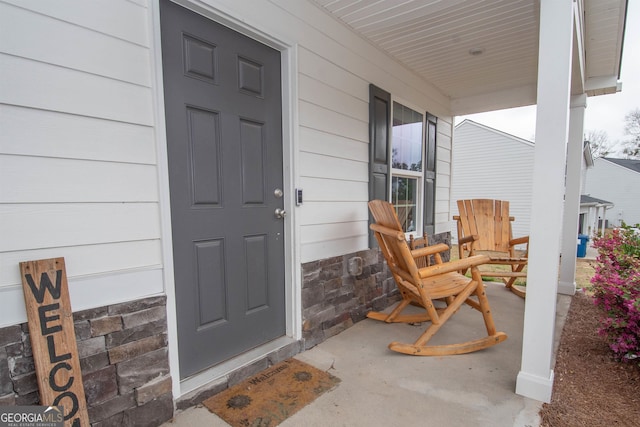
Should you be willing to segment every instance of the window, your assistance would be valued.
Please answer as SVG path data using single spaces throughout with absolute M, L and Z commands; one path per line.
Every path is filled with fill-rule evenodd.
M 370 94 L 370 199 L 381 199 L 390 201 L 394 206 L 405 232 L 421 234 L 423 230 L 429 234 L 434 234 L 435 216 L 435 180 L 436 128 L 437 118 L 427 113 L 422 113 L 391 99 L 391 94 L 371 84 Z
M 391 188 L 390 199 L 395 208 L 403 228 L 404 232 L 414 232 L 423 225 L 419 219 L 422 210 L 419 202 L 422 198 L 422 186 L 423 176 L 422 172 L 423 152 L 424 119 L 423 115 L 397 102 L 393 102 L 392 123 Z

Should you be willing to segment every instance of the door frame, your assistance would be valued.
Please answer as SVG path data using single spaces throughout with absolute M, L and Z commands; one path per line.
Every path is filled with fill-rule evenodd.
M 230 372 L 254 361 L 277 349 L 302 338 L 301 277 L 299 226 L 296 220 L 293 190 L 298 178 L 296 164 L 298 139 L 297 48 L 296 43 L 272 34 L 270 30 L 247 24 L 237 10 L 221 9 L 197 0 L 170 0 L 178 4 L 281 52 L 283 164 L 284 207 L 288 214 L 285 220 L 285 248 L 284 261 L 285 277 L 286 335 L 205 371 L 180 381 L 177 323 L 176 294 L 175 290 L 168 163 L 165 112 L 159 1 L 150 1 L 150 40 L 155 122 L 160 215 L 164 289 L 167 299 L 166 305 L 170 372 L 173 378 L 173 395 L 175 399 L 207 384 L 223 378 Z

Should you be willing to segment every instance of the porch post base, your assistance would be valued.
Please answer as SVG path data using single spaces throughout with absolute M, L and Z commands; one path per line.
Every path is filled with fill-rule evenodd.
M 558 290 L 556 291 L 560 294 L 567 295 L 571 296 L 575 294 L 577 287 L 576 283 L 574 281 L 573 283 L 569 282 L 564 282 L 560 281 L 558 285 Z
M 547 378 L 535 375 L 522 371 L 520 371 L 517 377 L 516 388 L 516 394 L 533 399 L 548 403 L 551 401 L 554 378 L 554 374 L 553 370 L 550 370 L 550 376 Z

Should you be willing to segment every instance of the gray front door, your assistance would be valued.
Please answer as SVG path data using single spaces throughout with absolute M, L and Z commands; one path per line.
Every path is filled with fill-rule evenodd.
M 180 377 L 184 378 L 285 334 L 284 247 L 284 219 L 275 214 L 276 209 L 283 209 L 282 121 L 280 56 L 279 52 L 173 3 L 163 0 L 160 5 L 170 190 L 180 369 Z

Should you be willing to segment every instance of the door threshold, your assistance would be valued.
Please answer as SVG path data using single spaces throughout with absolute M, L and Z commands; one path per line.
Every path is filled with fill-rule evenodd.
M 180 381 L 180 397 L 185 395 L 211 383 L 217 382 L 222 380 L 227 381 L 227 375 L 232 372 L 265 357 L 266 355 L 295 342 L 293 338 L 284 336 L 257 347 L 229 360 L 221 363 L 213 367 L 193 375 L 185 379 Z M 174 396 L 174 399 L 178 398 Z

